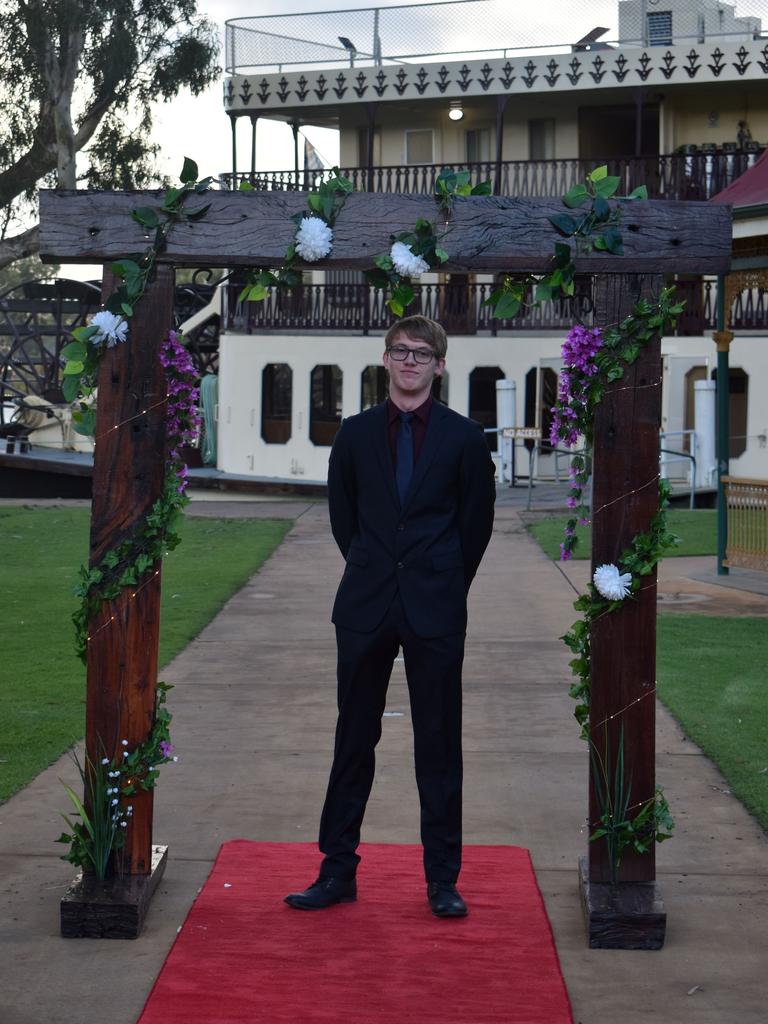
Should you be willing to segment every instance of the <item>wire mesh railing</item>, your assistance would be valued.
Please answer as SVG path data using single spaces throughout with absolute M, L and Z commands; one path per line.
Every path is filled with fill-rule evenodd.
M 505 0 L 450 0 L 440 3 L 424 3 L 304 13 L 286 13 L 231 19 L 226 24 L 226 68 L 229 73 L 249 72 L 257 68 L 396 63 L 422 59 L 457 59 L 478 54 L 519 55 L 544 49 L 551 53 L 601 49 L 609 45 L 642 46 L 697 45 L 715 37 L 724 41 L 753 38 L 761 32 L 762 21 L 768 14 L 768 0 L 738 0 L 737 4 L 706 0 L 665 0 L 661 10 L 652 0 L 554 0 L 540 9 L 527 8 L 522 16 L 520 7 Z

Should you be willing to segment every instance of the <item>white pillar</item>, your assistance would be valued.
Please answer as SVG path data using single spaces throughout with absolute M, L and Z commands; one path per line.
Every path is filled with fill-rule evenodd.
M 498 438 L 498 451 L 500 459 L 499 478 L 501 482 L 512 482 L 514 471 L 514 440 L 510 438 L 503 438 L 501 431 L 505 428 L 513 428 L 516 424 L 516 382 L 508 379 L 501 379 L 496 381 L 496 402 Z
M 711 380 L 694 381 L 695 437 L 696 477 L 696 487 L 712 487 L 715 477 L 716 463 L 715 432 L 716 382 Z

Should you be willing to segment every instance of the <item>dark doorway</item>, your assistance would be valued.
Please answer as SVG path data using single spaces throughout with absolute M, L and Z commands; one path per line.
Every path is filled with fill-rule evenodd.
M 640 116 L 640 152 L 636 153 L 637 131 L 637 108 L 635 104 L 580 107 L 578 113 L 579 155 L 582 160 L 592 161 L 639 156 L 644 157 L 659 156 L 659 105 L 649 103 L 642 106 Z
M 493 428 L 497 427 L 496 392 L 495 381 L 504 378 L 504 372 L 497 366 L 481 366 L 473 369 L 470 374 L 469 381 L 469 417 L 480 423 L 485 428 Z M 486 437 L 491 451 L 497 451 L 497 434 L 487 432 Z

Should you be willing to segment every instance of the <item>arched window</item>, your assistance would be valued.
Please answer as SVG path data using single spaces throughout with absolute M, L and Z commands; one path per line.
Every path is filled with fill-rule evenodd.
M 449 372 L 444 370 L 443 375 L 435 377 L 432 385 L 431 392 L 434 399 L 448 406 L 449 384 Z
M 496 398 L 495 381 L 504 378 L 504 373 L 498 366 L 484 367 L 480 366 L 472 370 L 469 377 L 469 417 L 482 424 L 483 428 L 493 428 L 497 427 L 496 408 Z M 497 451 L 497 435 L 489 432 L 486 437 L 491 451 Z
M 292 368 L 287 364 L 268 364 L 262 371 L 262 404 L 261 437 L 268 444 L 286 444 L 291 436 L 292 392 Z
M 365 368 L 361 375 L 361 412 L 384 401 L 387 396 L 387 376 L 385 368 L 381 365 L 370 365 Z
M 341 423 L 343 373 L 339 366 L 327 365 L 316 365 L 311 373 L 310 388 L 310 439 L 315 445 L 330 446 Z
M 747 431 L 748 396 L 749 376 L 742 368 L 729 368 L 729 380 L 728 384 L 729 398 L 729 458 L 735 458 L 743 454 L 746 449 Z M 711 375 L 713 380 L 717 381 L 717 371 L 713 370 Z
M 533 367 L 527 372 L 525 380 L 525 403 L 524 426 L 534 428 L 538 426 L 541 430 L 540 450 L 544 455 L 552 451 L 549 441 L 552 420 L 552 410 L 557 398 L 558 376 L 555 370 L 550 367 Z M 534 445 L 534 441 L 526 441 L 524 446 L 530 450 Z

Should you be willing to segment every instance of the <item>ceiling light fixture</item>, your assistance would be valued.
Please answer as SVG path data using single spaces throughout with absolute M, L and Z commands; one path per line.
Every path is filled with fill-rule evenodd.
M 451 120 L 457 121 L 462 119 L 464 115 L 461 100 L 454 100 L 456 101 L 451 101 L 448 115 Z

